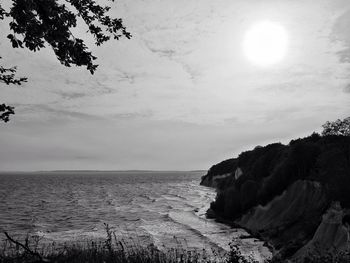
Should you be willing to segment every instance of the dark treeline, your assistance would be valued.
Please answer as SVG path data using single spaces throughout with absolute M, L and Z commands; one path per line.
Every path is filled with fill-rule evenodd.
M 323 185 L 329 197 L 329 201 L 340 201 L 342 206 L 346 208 L 350 208 L 350 137 L 346 136 L 328 136 L 322 137 L 316 134 L 310 136 L 302 139 L 292 140 L 289 145 L 285 145 L 278 143 L 271 144 L 264 147 L 257 147 L 253 150 L 241 153 L 238 158 L 224 161 L 210 169 L 207 176 L 213 176 L 220 170 L 220 174 L 231 173 L 231 175 L 221 180 L 218 185 L 219 191 L 216 200 L 212 203 L 211 207 L 214 211 L 227 218 L 234 219 L 238 217 L 244 212 L 257 205 L 265 205 L 275 197 L 280 194 L 290 185 L 296 181 L 302 179 L 306 179 L 319 182 Z M 234 177 L 235 172 L 238 167 L 243 170 L 243 175 L 236 180 Z
M 350 211 L 350 154 L 349 117 L 342 121 L 328 122 L 323 126 L 324 130 L 322 134 L 314 133 L 308 137 L 292 140 L 286 145 L 279 143 L 275 143 L 264 146 L 258 146 L 251 150 L 243 152 L 236 158 L 229 159 L 212 166 L 202 180 L 202 185 L 213 186 L 217 188 L 217 195 L 215 201 L 211 203 L 208 215 L 223 219 L 246 228 L 250 232 L 273 245 L 284 259 L 301 253 L 301 249 L 312 240 L 322 221 L 323 215 L 327 214 L 330 209 L 338 209 L 344 218 L 337 221 L 340 228 L 346 229 L 344 219 Z M 329 240 L 335 237 L 329 233 Z M 327 231 L 322 234 L 327 235 Z

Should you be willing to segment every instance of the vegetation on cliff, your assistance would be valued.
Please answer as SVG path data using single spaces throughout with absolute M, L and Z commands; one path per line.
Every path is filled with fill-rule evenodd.
M 293 140 L 287 145 L 279 143 L 270 144 L 263 147 L 259 146 L 252 150 L 243 152 L 236 158 L 227 160 L 212 167 L 202 181 L 207 185 L 214 181 L 218 191 L 216 199 L 211 205 L 211 211 L 223 218 L 237 222 L 252 232 L 269 241 L 279 249 L 283 250 L 284 256 L 290 256 L 312 239 L 315 232 L 322 220 L 322 216 L 333 203 L 338 202 L 343 209 L 350 209 L 350 137 L 347 133 L 350 129 L 350 119 L 346 118 L 342 121 L 328 122 L 323 126 L 324 130 L 322 136 L 316 133 L 304 138 Z M 316 196 L 320 197 L 311 203 L 307 201 Z M 227 174 L 220 178 L 219 174 Z M 238 168 L 241 174 L 237 176 Z M 252 217 L 256 222 L 252 223 Z M 271 215 L 275 213 L 275 218 Z
M 220 185 L 216 200 L 212 203 L 211 208 L 216 212 L 226 218 L 233 219 L 237 218 L 251 208 L 257 205 L 265 205 L 275 197 L 279 195 L 293 183 L 298 180 L 307 180 L 316 181 L 322 184 L 329 198 L 329 202 L 334 201 L 340 201 L 343 207 L 350 208 L 350 136 L 321 136 L 315 133 L 308 137 L 291 141 L 288 146 L 279 143 L 271 144 L 241 153 L 237 159 L 231 159 L 214 166 L 214 170 L 221 171 L 225 173 L 231 173 L 231 175 L 222 179 Z M 243 175 L 236 180 L 234 174 L 237 166 L 243 171 Z M 207 176 L 214 176 L 211 167 Z

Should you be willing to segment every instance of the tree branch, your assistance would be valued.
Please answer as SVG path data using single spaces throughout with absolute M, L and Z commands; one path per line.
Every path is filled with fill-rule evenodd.
M 23 248 L 26 252 L 33 256 L 38 258 L 39 260 L 39 262 L 48 262 L 50 261 L 44 258 L 37 252 L 31 250 L 27 245 L 23 245 L 23 244 L 15 240 L 10 236 L 9 235 L 5 230 L 4 233 L 8 240 L 18 246 Z

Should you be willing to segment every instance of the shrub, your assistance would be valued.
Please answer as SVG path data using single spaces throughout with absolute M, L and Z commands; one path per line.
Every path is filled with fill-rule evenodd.
M 328 121 L 321 127 L 323 127 L 322 136 L 335 135 L 350 136 L 350 117 L 348 117 L 342 120 L 338 119 L 337 120 L 332 122 Z
M 225 262 L 225 255 L 221 254 L 214 250 L 210 251 L 202 250 L 192 250 L 184 248 L 180 245 L 177 247 L 161 250 L 152 244 L 148 246 L 142 246 L 133 240 L 119 239 L 111 229 L 106 225 L 107 236 L 105 240 L 96 241 L 92 240 L 81 243 L 68 243 L 57 245 L 55 243 L 39 246 L 36 237 L 26 237 L 23 242 L 16 241 L 8 235 L 8 239 L 3 242 L 0 252 L 0 263 L 7 263 L 48 262 L 62 263 L 66 262 L 73 263 L 153 263 L 198 263 Z

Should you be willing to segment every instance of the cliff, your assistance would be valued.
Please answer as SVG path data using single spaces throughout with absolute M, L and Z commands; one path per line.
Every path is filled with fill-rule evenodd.
M 233 171 L 234 172 L 237 168 L 237 158 L 233 158 L 231 159 L 225 160 L 215 165 L 214 165 L 210 168 L 205 176 L 203 176 L 200 184 L 205 186 L 217 188 L 219 187 L 220 183 L 225 181 L 225 178 L 230 177 Z
M 325 214 L 323 214 L 321 223 L 319 225 L 312 238 L 309 242 L 295 253 L 294 257 L 299 258 L 304 256 L 313 251 L 327 251 L 335 249 L 338 251 L 345 251 L 349 249 L 348 245 L 348 228 L 343 224 L 343 220 L 344 216 L 349 215 L 350 211 L 346 209 L 341 208 L 339 202 L 334 202 L 329 208 Z
M 313 250 L 322 247 L 322 252 L 334 248 L 340 250 L 346 249 L 347 235 L 347 229 L 344 225 L 342 219 L 348 213 L 350 206 L 350 137 L 342 136 L 321 136 L 314 134 L 308 137 L 291 141 L 287 146 L 279 143 L 272 144 L 241 153 L 237 158 L 230 159 L 213 166 L 202 179 L 202 184 L 218 188 L 216 200 L 211 204 L 210 212 L 222 218 L 227 219 L 239 225 L 273 245 L 277 254 L 283 258 L 301 257 Z M 338 214 L 334 217 L 334 206 L 338 207 Z

